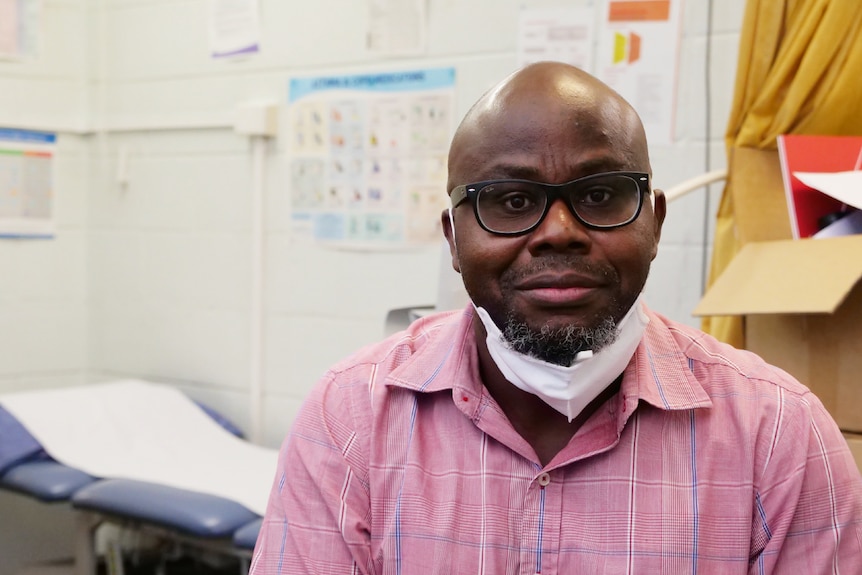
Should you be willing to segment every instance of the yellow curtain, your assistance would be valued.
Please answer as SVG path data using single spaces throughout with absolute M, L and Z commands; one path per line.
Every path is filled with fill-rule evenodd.
M 719 207 L 710 272 L 709 285 L 718 278 L 741 247 L 734 220 L 733 194 L 758 194 L 759 189 L 747 189 L 745 179 L 738 177 L 739 168 L 733 160 L 739 149 L 775 150 L 777 136 L 784 134 L 862 135 L 862 6 L 858 0 L 748 0 L 742 28 L 734 99 L 725 139 L 728 156 L 728 177 Z M 702 323 L 704 330 L 718 338 L 739 347 L 745 347 L 742 317 L 705 317 Z

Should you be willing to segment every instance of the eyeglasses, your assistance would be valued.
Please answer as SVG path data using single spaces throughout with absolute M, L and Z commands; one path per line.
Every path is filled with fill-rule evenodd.
M 494 180 L 459 186 L 453 189 L 450 199 L 453 209 L 468 199 L 472 203 L 477 221 L 484 230 L 497 235 L 516 235 L 528 233 L 540 225 L 555 200 L 562 199 L 579 222 L 592 229 L 606 229 L 624 226 L 635 220 L 641 211 L 644 196 L 650 192 L 649 176 L 645 173 L 620 171 L 589 175 L 564 184 L 548 184 L 525 180 Z

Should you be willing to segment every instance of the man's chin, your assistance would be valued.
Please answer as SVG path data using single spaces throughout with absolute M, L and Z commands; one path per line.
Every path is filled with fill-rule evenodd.
M 617 333 L 615 321 L 611 317 L 606 318 L 597 326 L 584 327 L 576 324 L 565 324 L 558 326 L 547 324 L 537 328 L 510 316 L 502 331 L 504 338 L 515 351 L 557 365 L 569 366 L 573 363 L 579 352 L 587 350 L 597 352 L 614 341 Z

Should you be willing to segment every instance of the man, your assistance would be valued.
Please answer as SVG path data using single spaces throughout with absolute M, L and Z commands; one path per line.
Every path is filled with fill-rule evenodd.
M 452 207 L 441 220 L 455 266 L 473 302 L 465 311 L 432 316 L 334 366 L 308 398 L 285 444 L 252 564 L 252 575 L 308 573 L 420 574 L 633 573 L 862 573 L 862 479 L 834 422 L 807 388 L 750 353 L 734 350 L 702 333 L 649 312 L 640 299 L 665 216 L 665 196 L 652 188 L 646 138 L 636 113 L 621 97 L 589 75 L 563 64 L 543 63 L 523 68 L 485 95 L 468 113 L 454 136 L 449 157 L 449 190 Z

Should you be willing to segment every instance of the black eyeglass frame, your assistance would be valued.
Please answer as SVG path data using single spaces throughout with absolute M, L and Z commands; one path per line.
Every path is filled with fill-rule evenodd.
M 605 230 L 622 227 L 631 223 L 637 219 L 643 207 L 644 197 L 652 191 L 650 181 L 649 174 L 643 172 L 615 171 L 592 174 L 561 184 L 549 184 L 530 180 L 516 179 L 505 179 L 491 180 L 458 186 L 453 189 L 450 195 L 451 206 L 453 210 L 465 201 L 469 200 L 473 208 L 473 213 L 480 227 L 491 234 L 505 236 L 515 236 L 529 233 L 536 229 L 544 220 L 554 202 L 558 199 L 562 200 L 572 214 L 581 224 L 590 229 Z M 546 193 L 547 200 L 541 215 L 534 224 L 523 230 L 512 232 L 502 232 L 490 229 L 483 223 L 476 208 L 476 199 L 480 191 L 488 185 L 503 183 L 522 183 L 542 189 Z M 632 216 L 627 220 L 618 224 L 604 225 L 593 224 L 585 221 L 576 211 L 566 191 L 576 184 L 585 183 L 597 178 L 609 176 L 623 176 L 635 181 L 639 191 L 637 208 Z

